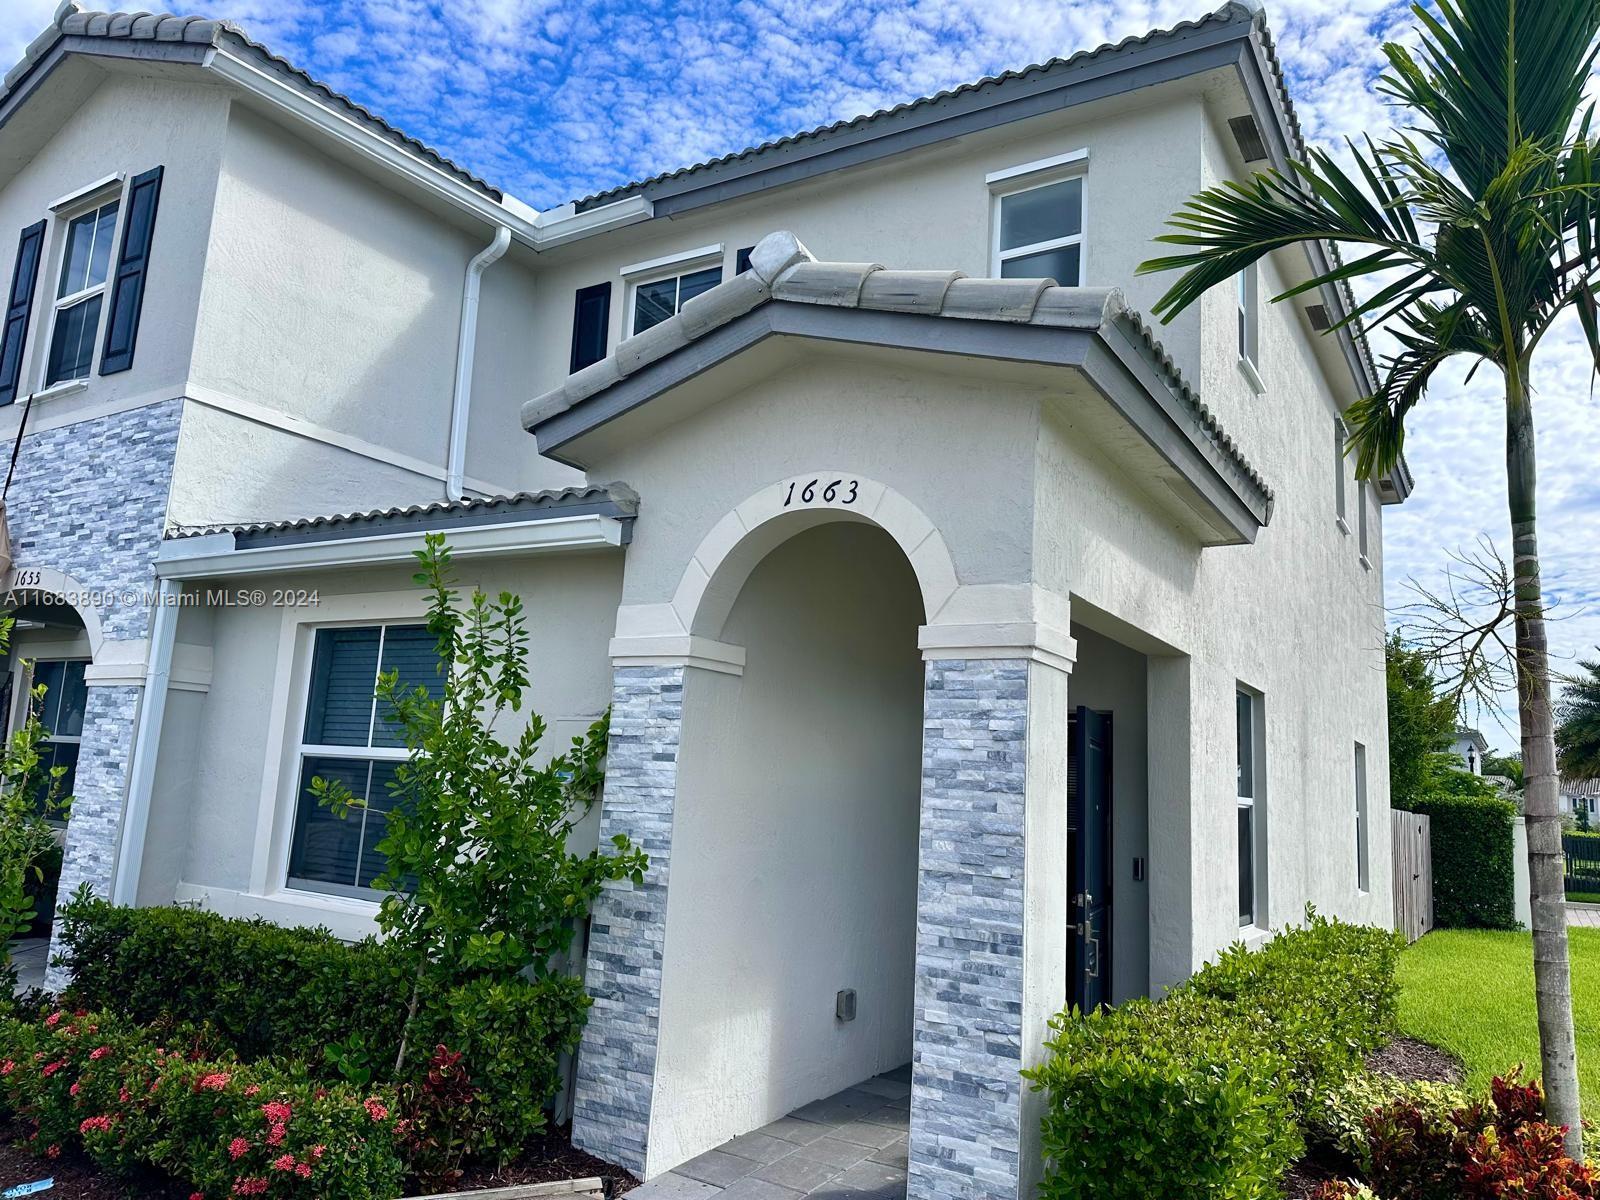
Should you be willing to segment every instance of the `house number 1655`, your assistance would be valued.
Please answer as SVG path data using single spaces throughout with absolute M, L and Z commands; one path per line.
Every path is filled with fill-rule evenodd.
M 797 481 L 790 481 L 781 506 L 786 508 L 799 504 L 810 505 L 819 501 L 830 504 L 837 503 L 848 505 L 855 503 L 859 493 L 859 481 L 854 479 L 834 479 L 830 481 L 817 477 L 802 485 Z

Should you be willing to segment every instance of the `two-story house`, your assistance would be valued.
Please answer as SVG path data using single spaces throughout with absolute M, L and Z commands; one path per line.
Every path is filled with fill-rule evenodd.
M 851 1084 L 911 1062 L 909 1189 L 914 1196 L 1027 1195 L 1038 1167 L 1036 1098 L 1020 1081 L 1059 1009 L 1161 992 L 1231 941 L 1262 939 L 1305 907 L 1384 925 L 1390 921 L 1381 514 L 1410 490 L 1405 472 L 1358 484 L 1340 416 L 1374 381 L 1365 346 L 1330 327 L 1346 308 L 1338 289 L 1270 304 L 1328 260 L 1284 250 L 1159 330 L 1140 317 L 1170 281 L 1135 274 L 1166 218 L 1199 188 L 1290 160 L 1304 149 L 1264 19 L 1244 6 L 534 212 L 222 23 L 205 19 L 87 12 L 70 0 L 5 80 L 0 102 L 0 234 L 17 239 L 0 354 L 0 437 L 19 448 L 5 497 L 13 539 L 14 695 L 43 680 L 55 761 L 76 767 L 60 888 L 369 932 L 397 740 L 372 698 L 378 672 L 434 680 L 408 557 L 429 529 L 447 532 L 464 584 L 521 593 L 531 615 L 532 700 L 558 744 L 611 707 L 608 781 L 585 836 L 627 833 L 651 855 L 645 885 L 611 889 L 591 922 L 586 973 L 594 999 L 574 1082 L 577 1143 L 650 1176 Z M 340 820 L 309 796 L 315 775 L 343 778 L 370 806 Z

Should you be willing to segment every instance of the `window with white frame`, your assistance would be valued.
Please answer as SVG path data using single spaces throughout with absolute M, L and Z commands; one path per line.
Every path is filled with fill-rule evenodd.
M 63 799 L 72 797 L 87 702 L 86 661 L 74 659 L 35 660 L 27 685 L 30 689 L 45 688 L 42 700 L 31 700 L 46 736 L 39 746 L 40 770 L 47 773 L 59 767 L 62 773 L 54 782 L 56 797 Z M 39 783 L 37 806 L 41 812 L 52 784 L 47 775 Z
M 1364 893 L 1370 890 L 1370 870 L 1369 827 L 1367 789 L 1367 762 L 1365 746 L 1357 741 L 1354 746 L 1355 827 L 1356 831 L 1356 880 L 1357 890 Z
M 298 749 L 298 780 L 287 879 L 289 887 L 356 896 L 370 895 L 372 882 L 385 868 L 385 856 L 376 848 L 385 835 L 388 814 L 400 801 L 395 794 L 396 768 L 408 757 L 401 731 L 376 697 L 379 674 L 396 672 L 403 688 L 423 687 L 436 699 L 443 691 L 434 636 L 420 623 L 322 627 L 315 631 L 302 735 Z M 314 778 L 341 781 L 364 806 L 352 807 L 343 817 L 319 804 L 311 789 Z
M 1335 417 L 1333 424 L 1335 490 L 1336 504 L 1336 516 L 1340 529 L 1349 534 L 1348 513 L 1347 457 L 1346 452 L 1347 431 L 1342 419 Z
M 723 271 L 721 262 L 673 275 L 634 283 L 632 292 L 631 334 L 639 334 L 676 314 L 687 301 L 721 283 Z
M 1084 226 L 1084 178 L 1079 174 L 1046 182 L 1006 184 L 995 192 L 993 271 L 997 276 L 1008 278 L 1052 278 L 1061 286 L 1080 286 L 1083 280 Z
M 1236 690 L 1237 810 L 1237 843 L 1239 918 L 1240 927 L 1264 927 L 1263 912 L 1265 863 L 1262 851 L 1263 821 L 1262 807 L 1263 757 L 1261 742 L 1262 725 L 1260 696 L 1241 687 Z
M 1237 333 L 1239 359 L 1248 369 L 1248 373 L 1259 390 L 1259 285 L 1258 264 L 1253 263 L 1238 273 L 1236 281 Z
M 89 377 L 100 328 L 120 201 L 115 198 L 67 219 L 54 301 L 44 387 Z
M 1358 549 L 1362 566 L 1370 566 L 1369 545 L 1369 486 L 1364 480 L 1358 483 L 1356 498 L 1357 512 Z

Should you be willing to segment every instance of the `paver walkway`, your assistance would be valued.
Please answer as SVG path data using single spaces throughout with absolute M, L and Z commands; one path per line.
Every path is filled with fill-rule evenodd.
M 797 1200 L 801 1196 L 836 1197 L 840 1200 L 900 1200 L 905 1196 L 911 1069 L 908 1065 L 806 1105 L 760 1129 L 741 1136 L 684 1163 L 629 1193 L 628 1200 Z
M 48 939 L 37 938 L 19 940 L 11 945 L 11 960 L 18 973 L 18 993 L 43 986 L 48 956 Z
M 1568 903 L 1568 924 L 1577 927 L 1600 928 L 1600 906 L 1585 904 Z

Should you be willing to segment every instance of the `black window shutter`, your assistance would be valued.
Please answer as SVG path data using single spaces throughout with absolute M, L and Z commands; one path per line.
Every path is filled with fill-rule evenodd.
M 24 229 L 21 234 L 10 289 L 7 295 L 3 332 L 0 336 L 0 406 L 16 401 L 21 375 L 24 349 L 38 275 L 46 223 L 41 221 Z
M 604 358 L 607 350 L 612 283 L 609 281 L 579 289 L 576 293 L 570 363 L 570 371 L 575 372 Z
M 755 247 L 751 246 L 736 250 L 735 274 L 740 275 L 752 270 L 751 255 Z
M 110 292 L 110 307 L 99 374 L 106 375 L 126 370 L 132 366 L 163 172 L 159 166 L 134 178 L 130 186 L 122 243 Z

